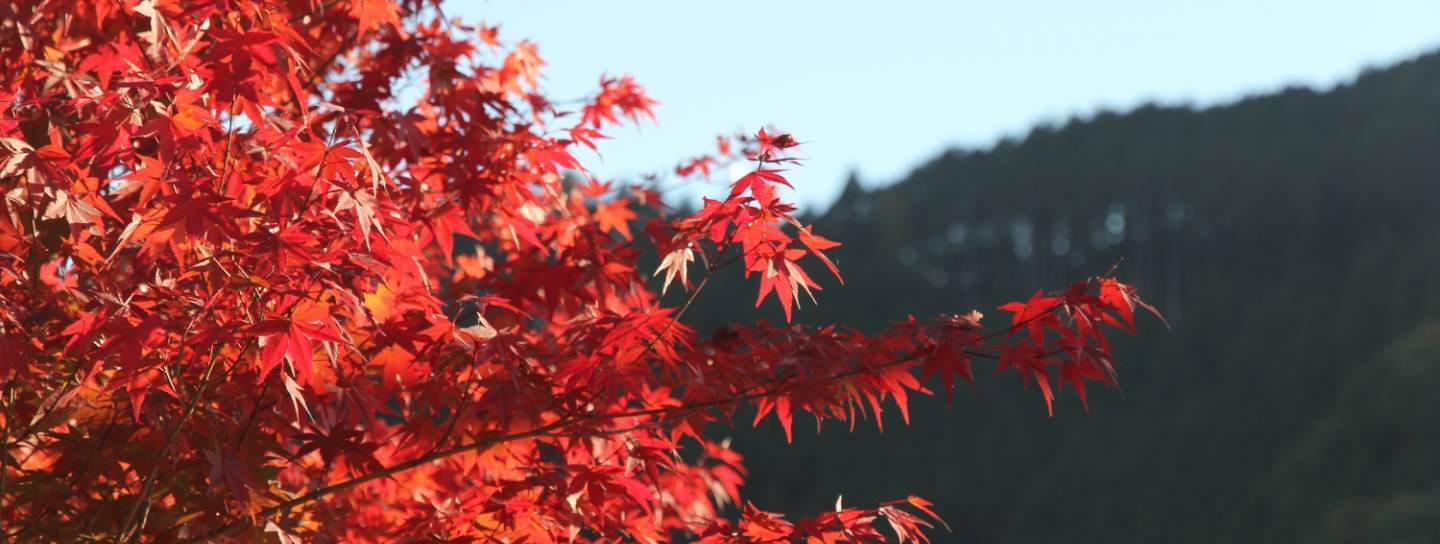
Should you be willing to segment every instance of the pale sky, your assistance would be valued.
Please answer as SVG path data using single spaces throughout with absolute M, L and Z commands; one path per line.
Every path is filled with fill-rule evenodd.
M 1351 79 L 1366 67 L 1382 66 L 1440 46 L 1440 0 L 1243 0 L 948 1 L 677 1 L 451 0 L 446 6 L 448 15 L 500 24 L 502 41 L 534 40 L 548 65 L 543 86 L 553 99 L 577 98 L 594 92 L 601 74 L 632 74 L 659 102 L 657 124 L 613 131 L 600 155 L 580 157 L 601 178 L 625 181 L 639 173 L 667 170 L 681 159 L 712 149 L 715 134 L 770 125 L 795 134 L 803 143 L 804 166 L 790 172 L 798 201 L 812 208 L 833 202 L 852 168 L 869 187 L 897 181 L 911 169 L 951 146 L 987 146 L 1004 137 L 1022 135 L 1032 126 L 1107 109 L 1128 109 L 1151 100 L 1167 104 L 1217 104 L 1295 84 L 1326 88 Z

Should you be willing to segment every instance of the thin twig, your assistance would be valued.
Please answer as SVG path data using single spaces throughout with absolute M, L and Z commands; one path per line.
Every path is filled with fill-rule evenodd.
M 245 423 L 237 437 L 235 447 L 238 449 L 243 443 L 244 439 L 254 422 L 260 408 L 266 399 L 266 394 L 268 391 L 269 380 L 263 380 L 262 387 L 257 397 L 257 402 L 252 408 L 247 417 Z
M 12 423 L 10 395 L 13 379 L 5 383 L 4 391 L 0 393 L 0 401 L 3 405 L 4 428 L 0 432 L 0 444 L 8 442 L 9 429 Z M 4 506 L 8 481 L 9 449 L 8 447 L 0 453 L 0 474 L 0 511 L 7 511 Z M 8 532 L 0 535 L 0 544 L 7 544 L 9 540 Z
M 218 360 L 216 353 L 219 344 L 215 344 L 212 349 L 200 386 L 188 402 L 182 414 L 168 429 L 165 440 L 157 455 L 162 457 L 168 452 L 184 423 L 188 419 L 199 402 L 200 398 L 206 393 L 211 385 L 211 376 Z M 131 534 L 131 527 L 143 504 L 149 503 L 148 497 L 153 489 L 154 483 L 159 474 L 161 467 L 164 463 L 158 461 L 145 478 L 140 492 L 131 506 L 121 526 L 122 540 L 135 541 L 138 537 L 140 532 L 138 526 Z M 183 351 L 183 345 L 179 348 Z
M 263 510 L 255 515 L 254 519 L 263 519 L 278 514 L 284 513 L 297 506 L 318 500 L 330 495 L 353 488 L 364 483 L 410 470 L 421 465 L 462 453 L 485 449 L 501 443 L 544 435 L 568 423 L 564 419 L 524 432 L 481 440 L 443 450 L 383 469 L 316 489 L 306 494 Z M 201 541 L 208 541 L 233 534 L 250 526 L 250 517 L 236 520 L 198 537 L 190 539 L 184 542 Z

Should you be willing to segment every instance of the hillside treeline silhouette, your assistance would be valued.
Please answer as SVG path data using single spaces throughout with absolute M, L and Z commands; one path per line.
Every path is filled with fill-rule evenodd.
M 818 437 L 800 421 L 792 448 L 773 425 L 752 431 L 741 417 L 734 436 L 753 473 L 745 497 L 767 508 L 810 513 L 836 502 L 892 499 L 913 492 L 935 501 L 955 533 L 938 535 L 943 542 L 1432 542 L 1440 534 L 1440 287 L 1440 53 L 1361 75 L 1355 82 L 1324 92 L 1296 88 L 1207 109 L 1150 106 L 1043 127 L 989 149 L 948 151 L 892 186 L 869 191 L 853 180 L 837 203 L 817 220 L 817 231 L 846 243 L 834 252 L 846 280 L 797 313 L 799 321 L 848 323 L 871 331 L 907 316 L 977 309 L 1003 320 L 994 303 L 1028 296 L 1034 285 L 1058 286 L 1120 264 L 1118 273 L 1167 314 L 1174 331 L 1149 320 L 1150 331 L 1121 347 L 1120 391 L 1091 390 L 1089 415 L 1070 391 L 1062 393 L 1052 420 L 1035 394 L 985 383 L 959 395 L 947 411 L 942 395 L 924 400 L 907 428 L 891 413 L 881 441 L 872 429 L 827 428 Z M 711 326 L 750 314 L 751 286 L 727 274 L 714 281 L 692 314 Z

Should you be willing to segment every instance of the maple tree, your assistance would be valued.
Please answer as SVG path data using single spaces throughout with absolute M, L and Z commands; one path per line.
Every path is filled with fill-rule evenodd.
M 854 424 L 893 406 L 908 420 L 908 399 L 935 379 L 948 396 L 981 357 L 1037 386 L 1049 410 L 1057 388 L 1115 383 L 1106 328 L 1134 331 L 1134 310 L 1151 308 L 1109 274 L 1000 308 L 1014 317 L 1004 328 L 986 329 L 977 313 L 904 321 L 877 335 L 845 327 L 758 323 L 699 334 L 680 320 L 713 275 L 734 264 L 790 317 L 801 299 L 822 288 L 804 265 L 842 277 L 824 251 L 839 245 L 800 223 L 780 193 L 796 139 L 768 131 L 719 139 L 715 151 L 677 166 L 675 177 L 707 177 L 712 168 L 737 160 L 754 166 L 727 195 L 683 217 L 666 208 L 654 186 L 600 183 L 575 155 L 595 148 L 610 126 L 650 118 L 653 102 L 630 77 L 603 77 L 594 95 L 577 106 L 552 103 L 537 85 L 542 62 L 533 43 L 501 43 L 496 27 L 452 21 L 430 0 L 22 1 L 0 7 L 0 369 L 4 455 L 0 457 L 0 529 L 6 541 L 465 541 L 544 542 L 640 540 L 864 542 L 921 540 L 939 521 L 925 500 L 916 497 L 789 520 L 742 501 L 743 459 L 709 431 L 748 408 L 756 424 L 773 417 L 789 436 L 797 413 Z M 687 291 L 679 305 L 661 303 L 671 287 Z M 637 264 L 649 253 L 660 261 L 653 272 Z

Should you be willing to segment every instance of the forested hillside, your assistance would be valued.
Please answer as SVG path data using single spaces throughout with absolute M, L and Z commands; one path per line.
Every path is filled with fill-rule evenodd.
M 1168 315 L 1173 331 L 1150 319 L 1141 338 L 1121 340 L 1121 391 L 1091 390 L 1088 415 L 1068 390 L 1049 419 L 1038 396 L 988 382 L 1016 378 L 987 376 L 945 410 L 943 395 L 914 410 L 909 428 L 889 413 L 883 442 L 873 429 L 800 431 L 789 449 L 777 429 L 737 424 L 736 440 L 753 470 L 746 497 L 765 507 L 798 512 L 821 510 L 843 494 L 846 502 L 896 498 L 912 491 L 935 501 L 955 531 L 941 540 L 991 542 L 1206 542 L 1239 541 L 1431 542 L 1440 532 L 1440 329 L 1428 321 L 1440 313 L 1440 56 L 1432 55 L 1360 76 L 1354 83 L 1324 92 L 1296 89 L 1213 108 L 1146 107 L 1036 129 L 1028 136 L 983 150 L 950 150 L 894 185 L 870 192 L 854 182 L 815 229 L 846 244 L 834 252 L 847 284 L 819 292 L 820 304 L 799 310 L 797 320 L 846 323 L 872 330 L 912 313 L 994 311 L 993 304 L 1030 295 L 1021 289 L 1102 273 L 1112 266 Z M 711 325 L 746 314 L 753 287 L 727 274 L 705 292 L 693 313 Z

